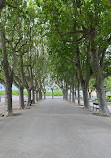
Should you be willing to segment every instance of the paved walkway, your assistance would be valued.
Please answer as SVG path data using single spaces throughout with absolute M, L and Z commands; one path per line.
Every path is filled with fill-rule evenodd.
M 88 111 L 84 110 L 83 109 L 73 105 L 72 103 L 67 102 L 57 99 L 47 99 L 46 101 L 42 101 L 34 106 L 27 110 L 18 111 L 22 114 L 17 116 L 6 118 L 0 118 L 0 158 L 111 158 L 111 118 L 102 117 L 96 116 L 92 114 Z

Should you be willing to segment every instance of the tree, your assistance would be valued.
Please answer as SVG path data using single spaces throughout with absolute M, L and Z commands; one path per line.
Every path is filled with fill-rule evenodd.
M 109 115 L 109 111 L 107 106 L 104 87 L 104 79 L 103 74 L 104 62 L 104 58 L 106 54 L 106 50 L 108 47 L 110 41 L 110 37 L 108 38 L 110 34 L 110 30 L 108 29 L 110 26 L 110 15 L 110 10 L 108 1 L 79 1 L 80 3 L 73 1 L 66 1 L 56 2 L 52 0 L 52 8 L 51 4 L 48 0 L 48 2 L 44 4 L 47 5 L 51 8 L 50 11 L 53 15 L 54 16 L 49 16 L 51 26 L 54 27 L 55 25 L 56 33 L 58 34 L 59 38 L 61 41 L 73 43 L 78 47 L 85 41 L 89 43 L 89 51 L 87 55 L 91 56 L 91 58 L 90 62 L 96 81 L 96 88 L 98 93 L 99 99 L 99 106 L 100 114 L 107 115 Z M 102 41 L 102 48 L 98 42 L 98 41 Z
M 14 27 L 15 22 L 17 15 L 17 13 L 14 8 L 12 11 L 12 8 L 8 7 L 5 10 L 1 10 L 1 16 L 0 19 L 1 19 L 0 26 L 0 35 L 1 39 L 2 53 L 3 61 L 2 59 L 3 70 L 5 78 L 5 90 L 6 108 L 6 115 L 12 115 L 12 89 L 13 77 L 15 69 L 15 60 L 14 62 L 15 56 L 15 50 L 17 45 L 19 44 L 22 37 L 20 37 L 17 41 L 16 36 L 15 36 L 14 42 L 12 37 L 11 41 L 5 37 L 9 37 L 11 34 L 13 36 L 16 31 L 16 26 L 12 32 L 12 27 Z M 1 9 L 5 6 L 6 2 L 5 0 L 3 5 L 1 5 Z M 21 3 L 21 0 L 18 4 L 17 2 L 18 8 Z M 14 18 L 10 19 L 10 17 L 11 16 Z M 15 1 L 12 3 L 15 4 Z M 11 66 L 10 64 L 11 61 Z M 2 2 L 4 1 L 0 1 Z M 8 42 L 8 46 L 7 44 Z M 12 44 L 13 42 L 13 46 Z

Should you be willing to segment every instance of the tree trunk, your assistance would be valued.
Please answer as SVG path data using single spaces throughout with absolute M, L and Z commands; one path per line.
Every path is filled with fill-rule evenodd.
M 8 82 L 8 83 L 5 84 L 5 116 L 9 116 L 13 114 L 12 105 L 12 84 Z
M 63 87 L 63 100 L 65 100 L 65 89 Z
M 44 92 L 44 99 L 46 99 L 46 92 Z
M 89 65 L 90 64 L 89 61 L 89 56 L 88 54 L 87 56 L 85 67 L 85 71 L 83 76 L 83 71 L 81 65 L 81 61 L 80 57 L 81 57 L 79 48 L 78 46 L 76 51 L 77 55 L 77 65 L 76 63 L 78 72 L 77 75 L 77 79 L 79 83 L 80 81 L 82 88 L 83 94 L 84 104 L 84 108 L 88 109 L 89 107 L 88 92 L 88 87 L 91 73 Z M 87 49 L 87 55 L 88 53 L 89 51 L 89 49 Z
M 33 102 L 31 103 L 35 104 L 35 92 L 33 88 L 32 93 L 32 98 Z
M 42 100 L 42 93 L 40 88 L 39 93 L 39 100 Z
M 72 102 L 75 102 L 75 96 L 74 87 L 72 85 Z
M 66 86 L 65 95 L 65 99 L 68 100 L 68 83 L 66 81 Z
M 38 103 L 39 99 L 38 94 L 38 90 L 36 90 L 36 100 Z
M 6 45 L 5 29 L 5 28 L 0 22 L 0 28 L 1 44 L 2 48 L 3 60 L 3 68 L 6 81 L 5 82 L 5 98 L 6 96 L 5 101 L 6 106 L 5 109 L 5 115 L 12 115 L 13 112 L 12 107 L 12 90 L 13 76 L 13 72 L 10 68 L 9 65 L 7 52 Z
M 89 92 L 89 99 L 91 99 L 91 93 L 93 92 Z
M 41 97 L 40 97 L 42 101 L 42 90 L 40 94 L 41 94 Z
M 28 90 L 28 105 L 31 105 L 31 90 Z
M 98 57 L 98 53 L 95 47 L 94 48 L 94 44 L 93 42 L 95 41 L 93 41 L 91 47 L 92 58 L 92 62 L 93 70 L 96 81 L 96 88 L 98 96 L 99 102 L 99 111 L 101 115 L 108 115 L 109 117 L 110 113 L 110 112 L 107 105 L 105 91 L 104 84 L 103 73 L 103 69 L 100 67 L 103 67 L 99 64 Z
M 53 98 L 53 89 L 51 89 L 52 91 L 52 100 Z
M 70 95 L 69 100 L 71 103 L 71 98 L 72 88 L 70 85 Z
M 78 89 L 78 105 L 80 105 L 80 84 L 78 80 L 77 91 Z
M 85 109 L 89 109 L 89 105 L 88 92 L 88 88 L 84 86 L 84 88 L 82 85 L 83 94 L 84 106 Z
M 24 109 L 25 108 L 24 101 L 24 88 L 23 87 L 19 87 L 19 101 L 20 109 Z
M 110 115 L 110 112 L 107 105 L 106 97 L 104 85 L 104 79 L 103 81 L 99 81 L 99 83 L 97 83 L 97 91 L 99 103 L 99 113 L 102 115 L 107 115 L 105 114 Z M 97 82 L 97 81 L 96 80 L 96 82 Z
M 77 96 L 76 91 L 76 87 L 74 92 L 75 96 L 75 99 L 77 97 L 76 94 Z
M 75 95 L 74 92 L 75 94 L 74 89 L 74 76 L 72 76 L 72 102 L 75 102 Z

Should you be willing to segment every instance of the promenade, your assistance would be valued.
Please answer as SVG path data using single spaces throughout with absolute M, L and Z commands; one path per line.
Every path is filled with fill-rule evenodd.
M 87 111 L 69 102 L 64 101 L 61 99 L 46 99 L 34 105 L 29 109 L 21 110 L 17 111 L 17 115 L 12 117 L 4 118 L 6 117 L 0 118 L 0 158 L 111 158 L 111 117 L 102 117 L 94 115 L 89 111 Z

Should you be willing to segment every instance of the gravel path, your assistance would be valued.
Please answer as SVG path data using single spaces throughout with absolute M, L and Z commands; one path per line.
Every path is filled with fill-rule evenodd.
M 83 109 L 72 104 L 58 99 L 49 99 L 40 102 L 29 109 L 19 111 L 20 115 L 12 117 L 4 118 L 0 118 L 0 158 L 111 158 L 111 118 L 95 116 L 88 111 L 83 110 Z

